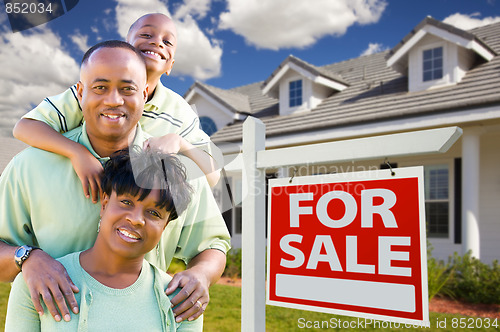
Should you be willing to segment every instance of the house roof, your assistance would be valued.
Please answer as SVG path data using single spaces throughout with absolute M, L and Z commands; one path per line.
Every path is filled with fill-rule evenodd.
M 229 110 L 235 113 L 244 113 L 248 114 L 251 113 L 251 110 L 249 102 L 249 97 L 246 95 L 233 90 L 226 90 L 222 89 L 209 85 L 199 82 L 195 82 L 189 89 L 185 94 L 185 98 L 189 99 L 188 97 L 194 92 L 198 90 L 203 92 L 207 94 L 211 97 L 217 102 Z
M 496 56 L 489 62 L 483 62 L 470 69 L 459 84 L 417 92 L 408 92 L 408 78 L 387 65 L 387 58 L 394 50 L 359 57 L 318 68 L 342 77 L 349 85 L 345 90 L 331 95 L 309 112 L 278 116 L 278 100 L 262 96 L 255 90 L 259 83 L 243 87 L 230 89 L 244 94 L 249 93 L 250 105 L 253 109 L 252 98 L 261 102 L 258 113 L 255 109 L 251 112 L 265 123 L 267 137 L 339 127 L 398 118 L 410 117 L 482 106 L 500 103 L 500 77 L 498 69 L 500 65 L 500 57 Z M 481 41 L 497 55 L 500 51 L 500 22 L 461 33 Z M 213 142 L 239 142 L 242 137 L 242 122 L 238 121 L 221 129 L 212 136 Z M 267 112 L 263 112 L 263 103 Z M 434 20 L 426 19 L 434 24 Z
M 309 76 L 314 81 L 319 79 L 317 78 L 324 78 L 339 91 L 350 85 L 341 76 L 325 68 L 314 66 L 292 55 L 290 55 L 284 60 L 262 84 L 262 89 L 264 94 L 268 94 L 268 91 L 276 90 L 278 88 L 276 83 L 283 74 L 290 69 L 290 67 L 302 72 L 304 76 Z

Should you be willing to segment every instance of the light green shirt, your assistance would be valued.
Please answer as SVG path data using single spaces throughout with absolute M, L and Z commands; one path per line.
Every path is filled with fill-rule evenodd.
M 156 88 L 152 99 L 146 103 L 140 123 L 144 131 L 151 135 L 156 137 L 171 133 L 175 133 L 181 136 L 195 146 L 204 148 L 210 141 L 208 135 L 200 128 L 198 116 L 189 104 L 181 96 L 164 86 L 160 81 Z M 77 96 L 76 84 L 61 94 L 54 96 L 45 98 L 37 107 L 22 117 L 38 120 L 44 122 L 57 131 L 63 133 L 71 130 L 79 126 L 83 123 L 83 115 Z
M 83 195 L 81 183 L 75 172 L 69 159 L 53 153 L 30 147 L 21 152 L 9 163 L 0 177 L 0 239 L 12 245 L 34 245 L 41 248 L 54 258 L 59 258 L 69 253 L 88 249 L 92 246 L 97 235 L 97 226 L 101 204 L 93 203 Z M 187 262 L 205 249 L 218 249 L 226 253 L 230 246 L 230 237 L 213 195 L 204 175 L 190 159 L 185 157 L 180 160 L 186 165 L 189 182 L 193 188 L 192 199 L 186 211 L 178 218 L 167 225 L 159 244 L 159 251 L 154 250 L 146 255 L 146 259 L 162 270 L 166 270 L 174 256 Z M 91 153 L 104 163 L 107 159 L 98 156 L 91 147 L 84 125 L 63 135 L 89 148 Z M 138 124 L 134 145 L 141 145 L 150 136 L 143 132 Z
M 32 302 L 29 290 L 21 273 L 17 276 L 12 286 L 7 309 L 5 332 L 31 331 L 103 331 L 110 332 L 114 331 L 127 332 L 146 331 L 150 332 L 161 331 L 169 331 L 202 332 L 203 316 L 191 322 L 187 321 L 176 323 L 172 312 L 170 300 L 176 293 L 167 297 L 164 291 L 172 278 L 145 261 L 138 279 L 129 287 L 122 289 L 116 289 L 105 286 L 91 276 L 81 267 L 79 259 L 80 252 L 67 255 L 60 260 L 80 292 L 75 294 L 76 299 L 79 304 L 80 313 L 76 315 L 71 312 L 71 320 L 56 322 L 44 305 L 44 315 L 39 316 Z

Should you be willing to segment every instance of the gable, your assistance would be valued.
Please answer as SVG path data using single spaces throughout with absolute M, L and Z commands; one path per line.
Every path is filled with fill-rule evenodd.
M 495 55 L 494 51 L 478 37 L 473 34 L 436 20 L 428 16 L 395 47 L 391 51 L 387 59 L 387 65 L 402 74 L 408 76 L 410 92 L 419 91 L 459 83 L 469 69 L 479 62 L 491 61 Z M 434 59 L 432 54 L 430 59 L 426 59 L 426 54 L 431 54 L 437 50 L 442 58 Z M 433 68 L 433 63 L 438 63 L 437 69 Z M 431 75 L 433 70 L 436 77 Z

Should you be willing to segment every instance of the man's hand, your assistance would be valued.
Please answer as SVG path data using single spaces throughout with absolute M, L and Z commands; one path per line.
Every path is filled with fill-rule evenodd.
M 175 274 L 173 278 L 170 282 L 166 290 L 167 295 L 172 294 L 178 287 L 183 288 L 171 301 L 174 308 L 173 311 L 176 316 L 176 321 L 179 322 L 186 319 L 193 320 L 199 317 L 205 310 L 209 301 L 209 287 L 219 279 L 225 267 L 226 261 L 226 254 L 216 249 L 206 249 L 193 258 L 189 263 L 186 270 Z
M 31 253 L 27 260 L 22 264 L 22 273 L 30 292 L 33 303 L 37 311 L 41 316 L 44 312 L 40 302 L 40 295 L 49 311 L 56 321 L 60 321 L 62 316 L 66 322 L 70 320 L 70 316 L 67 304 L 72 308 L 73 313 L 78 314 L 78 304 L 73 293 L 79 292 L 78 288 L 73 283 L 62 264 L 40 249 L 34 249 Z M 59 309 L 57 311 L 56 304 Z
M 92 203 L 97 203 L 99 198 L 102 193 L 100 179 L 103 168 L 99 160 L 94 157 L 83 145 L 81 148 L 75 151 L 73 155 L 70 158 L 74 169 L 82 184 L 84 195 L 88 198 L 92 197 Z
M 209 293 L 208 289 L 210 285 L 204 273 L 197 272 L 196 269 L 189 269 L 184 271 L 177 273 L 170 282 L 166 290 L 167 295 L 172 294 L 178 287 L 182 288 L 180 292 L 171 300 L 174 314 L 177 322 L 187 319 L 190 321 L 196 319 L 204 312 L 209 301 Z

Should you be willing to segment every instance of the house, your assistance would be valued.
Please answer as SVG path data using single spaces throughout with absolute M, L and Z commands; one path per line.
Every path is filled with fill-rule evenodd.
M 471 250 L 473 255 L 488 263 L 500 259 L 500 23 L 493 24 L 465 31 L 431 18 L 427 17 L 390 50 L 319 67 L 292 56 L 288 57 L 263 81 L 226 90 L 198 82 L 194 83 L 184 96 L 188 102 L 196 107 L 203 127 L 221 149 L 227 161 L 225 167 L 236 204 L 224 214 L 236 246 L 241 245 L 241 159 L 239 153 L 241 148 L 243 120 L 249 115 L 260 118 L 266 126 L 266 149 L 270 149 L 452 126 L 462 127 L 463 135 L 446 153 L 388 160 L 381 159 L 353 162 L 266 170 L 267 177 L 292 176 L 358 171 L 388 167 L 424 166 L 427 231 L 428 238 L 433 247 L 432 256 L 445 260 L 454 252 L 461 254 Z M 221 199 L 220 204 L 224 210 L 228 208 L 227 200 Z M 216 197 L 221 197 L 222 186 L 216 192 Z

